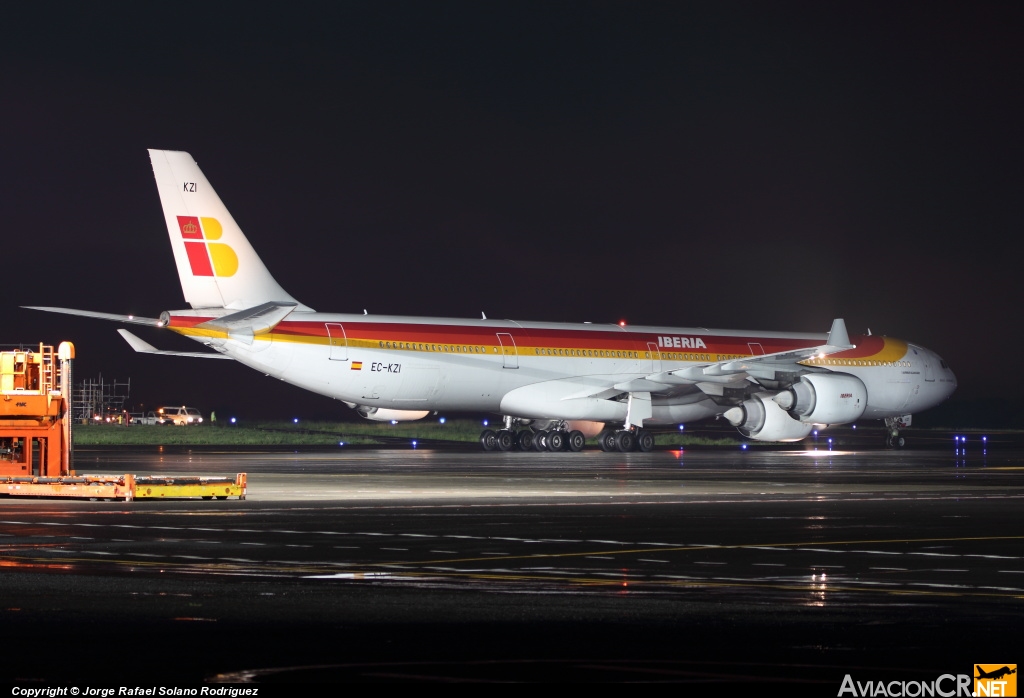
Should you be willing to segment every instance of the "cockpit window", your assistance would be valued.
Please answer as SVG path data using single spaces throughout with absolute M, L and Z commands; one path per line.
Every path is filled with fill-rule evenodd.
M 940 359 L 940 364 L 943 370 L 944 369 L 948 369 L 948 366 L 945 361 Z

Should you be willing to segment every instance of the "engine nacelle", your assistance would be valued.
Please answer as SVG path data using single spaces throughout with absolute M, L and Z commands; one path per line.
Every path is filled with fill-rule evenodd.
M 427 416 L 430 412 L 378 408 L 364 405 L 365 406 L 356 406 L 355 411 L 361 416 L 372 421 L 413 421 L 421 419 Z
M 808 374 L 803 376 L 791 388 L 779 393 L 773 398 L 775 402 L 797 420 L 810 424 L 843 424 L 855 421 L 862 416 L 867 405 L 867 390 L 863 382 L 857 377 L 846 374 Z
M 745 436 L 754 440 L 786 442 L 801 440 L 811 432 L 813 425 L 803 423 L 794 419 L 775 402 L 761 395 L 756 395 L 741 404 L 726 411 L 723 416 Z

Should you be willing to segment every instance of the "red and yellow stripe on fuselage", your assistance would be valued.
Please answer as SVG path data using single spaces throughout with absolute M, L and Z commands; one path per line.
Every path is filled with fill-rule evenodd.
M 814 358 L 799 362 L 804 365 L 827 367 L 882 366 L 891 366 L 905 359 L 908 349 L 908 343 L 902 340 L 874 335 L 851 337 L 851 342 L 855 344 L 854 349 L 836 353 L 820 358 Z
M 688 341 L 676 346 L 661 346 L 670 336 L 640 328 L 635 331 L 592 329 L 559 329 L 518 326 L 511 327 L 474 325 L 367 322 L 325 319 L 321 320 L 283 321 L 268 333 L 255 337 L 256 341 L 327 346 L 330 342 L 327 323 L 343 325 L 349 349 L 363 348 L 384 351 L 561 357 L 614 358 L 656 358 L 707 363 L 753 356 L 752 344 L 758 348 L 757 354 L 768 354 L 821 345 L 824 339 L 741 335 L 700 334 L 684 330 L 671 330 L 675 336 L 685 335 Z M 199 326 L 214 317 L 172 316 L 168 328 L 182 335 L 197 338 L 227 338 L 225 331 Z M 497 336 L 511 336 L 513 342 L 505 346 Z

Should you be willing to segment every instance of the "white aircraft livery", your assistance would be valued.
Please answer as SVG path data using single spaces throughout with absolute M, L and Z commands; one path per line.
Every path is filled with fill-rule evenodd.
M 762 441 L 798 441 L 820 425 L 845 424 L 861 419 L 884 419 L 889 446 L 903 446 L 900 429 L 910 425 L 912 414 L 939 404 L 956 390 L 956 377 L 938 354 L 905 341 L 877 335 L 849 336 L 843 319 L 835 319 L 828 334 L 557 323 L 320 313 L 292 297 L 273 278 L 191 156 L 186 152 L 150 150 L 150 156 L 183 293 L 191 309 L 164 311 L 158 319 L 51 307 L 37 309 L 164 328 L 198 341 L 209 349 L 197 352 L 162 352 L 125 329 L 119 330 L 134 350 L 147 353 L 231 359 L 298 386 L 342 401 L 371 420 L 418 420 L 437 410 L 502 414 L 504 428 L 484 430 L 480 439 L 485 450 L 580 450 L 590 435 L 606 450 L 650 450 L 654 428 L 720 416 L 749 438 Z

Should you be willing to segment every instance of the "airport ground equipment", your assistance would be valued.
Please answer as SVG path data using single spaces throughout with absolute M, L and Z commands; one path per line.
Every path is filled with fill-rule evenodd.
M 21 348 L 0 352 L 0 494 L 15 496 L 32 496 L 127 500 L 153 498 L 165 498 L 246 499 L 247 474 L 239 473 L 233 477 L 180 475 L 175 476 L 101 475 L 78 475 L 72 468 L 71 394 L 74 347 L 70 342 L 62 342 L 56 350 L 50 345 L 40 344 L 38 350 Z
M 75 347 L 69 342 L 62 342 L 56 351 L 52 345 L 39 344 L 38 350 L 18 349 L 0 352 L 0 477 L 61 477 L 71 474 L 71 439 L 69 406 L 71 390 L 71 367 Z
M 0 477 L 0 495 L 21 496 L 61 497 L 130 501 L 136 499 L 187 498 L 218 499 L 223 500 L 233 496 L 241 500 L 246 499 L 247 477 L 246 473 L 239 473 L 234 478 L 214 476 L 141 476 L 128 474 L 120 475 L 73 475 L 65 477 Z

